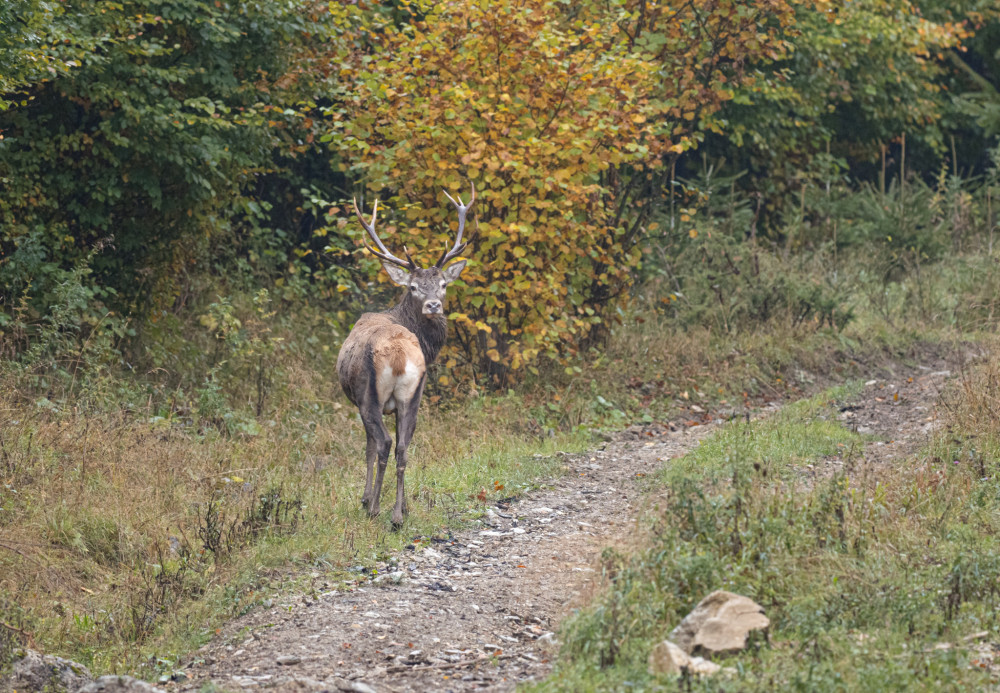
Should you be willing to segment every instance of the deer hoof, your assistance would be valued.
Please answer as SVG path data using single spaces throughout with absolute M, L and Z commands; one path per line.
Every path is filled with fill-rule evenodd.
M 399 511 L 394 511 L 391 521 L 394 528 L 399 529 L 404 523 L 404 518 L 403 514 Z
M 370 500 L 367 496 L 363 496 L 361 500 L 361 504 L 362 506 L 367 508 L 370 504 Z

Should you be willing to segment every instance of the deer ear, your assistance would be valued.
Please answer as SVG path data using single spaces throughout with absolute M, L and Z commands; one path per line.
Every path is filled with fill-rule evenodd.
M 410 273 L 403 269 L 395 265 L 383 262 L 383 267 L 389 276 L 392 282 L 397 285 L 406 287 L 409 286 L 410 280 Z
M 459 278 L 461 272 L 465 269 L 467 262 L 466 260 L 461 260 L 452 264 L 442 271 L 443 277 L 446 283 L 450 283 Z

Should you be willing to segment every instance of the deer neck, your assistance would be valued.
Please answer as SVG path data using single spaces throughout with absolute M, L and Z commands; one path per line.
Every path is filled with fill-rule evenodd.
M 405 291 L 399 303 L 389 313 L 397 323 L 409 329 L 418 339 L 426 364 L 429 365 L 435 361 L 446 340 L 447 332 L 447 319 L 443 314 L 427 315 L 423 314 L 417 301 L 412 300 L 409 291 Z

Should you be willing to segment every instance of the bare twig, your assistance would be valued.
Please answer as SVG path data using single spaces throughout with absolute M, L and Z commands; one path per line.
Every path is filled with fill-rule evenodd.
M 7 630 L 18 634 L 25 638 L 26 644 L 30 647 L 34 647 L 34 638 L 32 633 L 26 630 L 17 627 L 0 620 L 0 626 Z

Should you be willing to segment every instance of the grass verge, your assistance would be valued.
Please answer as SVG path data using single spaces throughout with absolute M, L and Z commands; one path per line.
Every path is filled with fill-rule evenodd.
M 583 434 L 544 438 L 512 429 L 520 403 L 513 397 L 480 402 L 458 414 L 429 409 L 416 434 L 406 481 L 411 513 L 402 531 L 392 532 L 386 511 L 370 520 L 359 502 L 364 481 L 364 430 L 348 407 L 332 407 L 307 421 L 294 414 L 253 437 L 229 436 L 165 419 L 122 414 L 68 416 L 26 407 L 9 399 L 0 406 L 0 445 L 5 484 L 0 491 L 0 603 L 5 623 L 31 634 L 31 644 L 45 651 L 66 654 L 100 671 L 133 670 L 143 662 L 168 661 L 211 635 L 218 622 L 246 612 L 297 572 L 321 571 L 335 580 L 349 568 L 369 567 L 417 536 L 438 534 L 477 517 L 488 500 L 525 493 L 540 479 L 559 473 L 550 455 L 558 448 L 578 449 L 589 439 Z M 391 508 L 396 477 L 384 486 L 383 508 Z
M 946 396 L 947 424 L 919 454 L 889 464 L 866 460 L 864 441 L 834 421 L 839 405 L 851 399 L 851 389 L 838 388 L 789 406 L 770 419 L 727 425 L 693 453 L 665 468 L 637 546 L 627 551 L 608 550 L 603 557 L 604 585 L 591 604 L 568 622 L 556 674 L 530 691 L 643 690 L 671 688 L 678 683 L 647 673 L 647 654 L 705 594 L 720 588 L 751 596 L 764 606 L 771 620 L 769 642 L 728 659 L 739 672 L 736 677 L 681 681 L 682 688 L 713 690 L 975 690 L 996 682 L 997 671 L 967 637 L 985 630 L 996 640 L 1000 563 L 1000 499 L 996 482 L 1000 452 L 997 389 L 1000 359 L 995 348 L 990 359 L 964 375 Z M 804 467 L 836 454 L 844 463 L 840 470 L 813 476 Z

